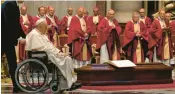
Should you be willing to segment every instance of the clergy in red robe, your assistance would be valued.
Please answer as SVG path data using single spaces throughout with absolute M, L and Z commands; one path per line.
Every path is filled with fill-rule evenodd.
M 68 14 L 62 18 L 61 23 L 61 34 L 68 34 L 70 23 L 70 22 L 72 18 L 73 12 L 73 8 L 68 8 L 67 12 Z
M 27 13 L 27 7 L 25 6 L 23 6 L 19 9 L 21 10 L 20 21 L 21 26 L 23 30 L 26 35 L 32 30 L 33 25 L 33 21 L 32 17 L 28 14 Z M 19 41 L 19 61 L 22 61 L 26 59 L 25 44 L 26 43 L 21 44 Z
M 141 21 L 145 24 L 147 28 L 150 28 L 152 22 L 150 18 L 146 16 L 145 15 L 145 10 L 146 9 L 142 8 L 139 10 L 140 16 L 140 21 Z
M 48 9 L 48 14 L 46 14 L 46 17 L 50 20 L 51 24 L 51 31 L 50 29 L 48 33 L 49 37 L 48 35 L 49 39 L 53 40 L 54 45 L 57 47 L 58 47 L 58 43 L 57 45 L 58 41 L 58 39 L 57 35 L 60 34 L 60 21 L 59 21 L 57 16 L 54 14 L 55 10 L 52 6 L 49 6 Z
M 97 44 L 96 48 L 97 52 L 100 52 L 100 62 L 101 64 L 105 62 L 108 62 L 110 60 L 120 60 L 121 46 L 119 38 L 121 32 L 121 28 L 119 24 L 118 25 L 118 21 L 114 18 L 114 14 L 115 14 L 114 10 L 110 9 L 107 14 L 107 16 L 102 19 L 98 26 L 97 39 Z
M 83 15 L 83 20 L 84 18 L 86 23 L 87 23 L 89 16 L 87 15 L 89 15 L 87 10 L 84 8 Z
M 75 63 L 74 61 L 74 67 L 77 68 L 84 66 L 90 63 L 91 55 L 92 57 L 91 49 L 88 38 L 89 38 L 89 32 L 87 32 L 87 28 L 85 20 L 83 18 L 83 9 L 84 11 L 83 7 L 79 7 L 77 11 L 77 15 L 73 16 L 71 22 L 70 21 L 70 26 L 68 34 L 68 45 L 72 44 L 72 56 L 75 60 L 74 59 Z
M 145 59 L 148 49 L 148 34 L 146 26 L 142 21 L 139 21 L 139 14 L 136 12 L 134 12 L 132 16 L 132 20 L 127 23 L 125 27 L 124 34 L 123 46 L 123 50 L 124 50 L 126 54 L 128 59 L 135 63 L 142 63 L 146 60 Z
M 48 25 L 48 29 L 47 34 L 49 39 L 53 44 L 54 42 L 53 35 L 55 31 L 53 30 L 51 20 L 44 14 L 46 14 L 46 10 L 44 6 L 42 6 L 38 8 L 38 10 L 39 14 L 33 18 L 35 24 L 38 19 L 44 19 L 47 23 Z
M 162 60 L 160 61 L 166 64 L 168 64 L 170 59 L 172 58 L 172 48 L 171 31 L 169 25 L 169 21 L 166 21 L 168 20 L 166 16 L 166 20 L 165 18 L 165 12 L 164 10 L 160 10 L 159 13 L 158 19 L 157 17 L 153 22 L 151 26 L 149 40 L 149 53 L 147 54 L 150 54 L 150 59 L 153 59 L 154 63 L 155 62 L 159 60 Z
M 97 29 L 98 25 L 100 22 L 104 17 L 100 15 L 99 14 L 99 10 L 96 6 L 93 10 L 94 15 L 93 16 L 89 16 L 87 22 L 88 32 L 91 32 L 91 34 L 96 35 L 97 35 Z
M 175 35 L 175 20 L 171 22 L 170 25 L 171 34 L 174 35 Z M 174 53 L 175 51 L 175 39 L 174 41 L 172 37 L 173 47 Z
M 172 22 L 171 20 L 170 27 L 172 35 L 175 35 L 175 20 L 173 20 Z

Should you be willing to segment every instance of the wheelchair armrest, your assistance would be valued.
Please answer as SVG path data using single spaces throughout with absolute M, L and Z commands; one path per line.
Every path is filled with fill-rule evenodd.
M 28 51 L 28 57 L 31 58 L 48 58 L 48 56 L 46 52 L 44 51 Z

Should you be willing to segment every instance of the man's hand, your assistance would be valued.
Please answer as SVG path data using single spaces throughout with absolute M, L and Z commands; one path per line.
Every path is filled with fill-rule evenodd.
M 88 34 L 86 33 L 85 32 L 84 37 L 88 37 Z
M 122 49 L 121 47 L 120 52 L 120 53 L 125 54 L 125 53 Z
M 25 39 L 21 39 L 18 41 L 22 44 L 25 44 L 26 42 L 26 40 Z
M 52 26 L 53 25 L 48 25 L 47 29 L 48 28 L 50 30 Z
M 115 25 L 112 25 L 112 29 L 115 29 Z
M 169 31 L 169 27 L 165 27 L 164 29 L 163 27 L 163 32 L 165 32 Z
M 139 32 L 137 33 L 136 34 L 137 37 L 141 37 L 141 35 Z
M 24 25 L 29 25 L 30 23 L 31 22 L 28 21 L 24 22 Z
M 64 57 L 69 55 L 66 53 L 61 53 L 63 52 L 59 53 L 59 56 L 64 56 Z

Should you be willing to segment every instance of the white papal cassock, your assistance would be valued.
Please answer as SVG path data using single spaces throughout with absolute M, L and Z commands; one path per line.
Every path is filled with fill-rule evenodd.
M 37 29 L 33 29 L 26 37 L 26 50 L 31 51 L 31 50 L 44 51 L 47 53 L 49 60 L 50 60 L 58 67 L 61 72 L 63 76 L 62 78 L 61 76 L 61 79 L 60 83 L 61 89 L 66 89 L 70 88 L 72 84 L 76 82 L 77 78 L 76 74 L 74 72 L 73 66 L 72 59 L 68 56 L 65 57 L 60 55 L 61 54 L 59 49 L 55 48 L 53 44 L 51 43 L 46 35 L 40 33 Z

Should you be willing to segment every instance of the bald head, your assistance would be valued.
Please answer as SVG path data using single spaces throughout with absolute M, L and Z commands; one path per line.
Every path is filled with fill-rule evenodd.
M 52 17 L 53 16 L 55 11 L 54 7 L 50 6 L 48 8 L 48 14 Z
M 138 22 L 139 20 L 140 15 L 139 14 L 138 12 L 134 12 L 132 15 L 132 19 L 134 22 Z
M 94 17 L 95 16 L 99 15 L 99 9 L 97 7 L 93 8 Z
M 113 9 L 109 9 L 111 10 L 108 10 L 107 15 L 108 19 L 113 19 L 115 14 L 115 11 Z
M 84 7 L 79 7 L 77 10 L 77 14 L 80 18 L 83 17 L 84 13 Z
M 162 19 L 166 18 L 165 17 L 165 10 L 161 9 L 159 12 L 159 17 Z
M 139 13 L 141 17 L 145 17 L 145 9 L 143 8 L 142 7 L 139 11 Z
M 67 10 L 68 15 L 72 15 L 73 13 L 73 8 L 69 7 Z
M 21 8 L 21 13 L 22 15 L 26 15 L 27 11 L 27 7 L 23 5 Z

